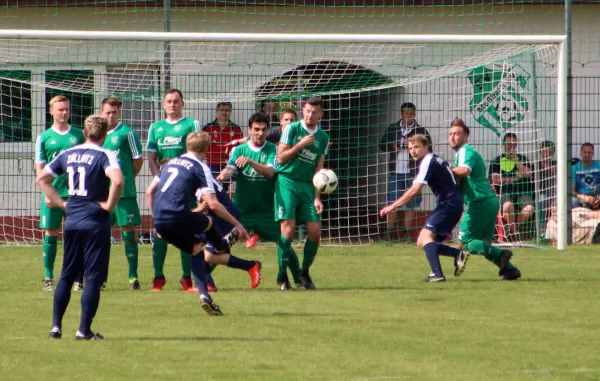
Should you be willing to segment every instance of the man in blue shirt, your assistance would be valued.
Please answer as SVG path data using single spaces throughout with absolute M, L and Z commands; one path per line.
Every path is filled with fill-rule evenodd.
M 248 270 L 254 268 L 258 278 L 260 279 L 260 263 L 240 259 L 225 252 L 238 237 L 245 240 L 247 236 L 247 232 L 237 219 L 232 216 L 216 197 L 211 171 L 204 162 L 210 142 L 209 134 L 202 132 L 189 133 L 186 139 L 187 154 L 171 159 L 161 169 L 159 175 L 152 180 L 146 192 L 146 199 L 154 220 L 157 233 L 165 240 L 181 250 L 192 255 L 192 274 L 196 279 L 200 295 L 201 307 L 211 316 L 223 315 L 220 309 L 211 298 L 207 288 L 208 278 L 204 253 L 207 241 L 211 243 L 216 255 L 209 257 L 210 263 Z M 205 201 L 211 211 L 235 228 L 225 237 L 217 230 L 212 218 L 197 210 L 190 210 L 189 206 L 194 198 L 200 201 Z
M 439 255 L 452 256 L 458 268 L 464 267 L 468 257 L 466 252 L 447 246 L 442 243 L 450 234 L 461 218 L 463 210 L 463 202 L 460 191 L 449 164 L 438 156 L 429 152 L 429 139 L 424 135 L 418 134 L 408 138 L 408 149 L 411 156 L 418 165 L 418 172 L 411 187 L 398 199 L 393 203 L 381 209 L 380 215 L 383 216 L 408 203 L 419 195 L 425 184 L 429 185 L 437 200 L 436 207 L 427 220 L 418 237 L 417 245 L 424 250 L 432 272 L 427 278 L 423 279 L 424 282 L 442 282 L 446 280 L 441 268 Z
M 600 161 L 593 160 L 594 154 L 594 146 L 590 143 L 584 143 L 581 147 L 581 160 L 572 167 L 573 176 L 572 177 L 572 194 L 573 192 L 572 205 L 574 208 L 583 206 L 592 209 L 596 209 L 600 208 L 600 201 L 597 196 L 600 192 Z
M 64 258 L 61 276 L 54 295 L 53 326 L 48 338 L 59 340 L 62 336 L 62 319 L 69 303 L 72 287 L 77 276 L 83 272 L 86 279 L 81 300 L 82 310 L 79 328 L 76 334 L 76 340 L 102 340 L 103 336 L 91 331 L 91 325 L 98 308 L 102 283 L 107 279 L 109 262 L 111 235 L 110 215 L 119 201 L 124 184 L 124 180 L 115 154 L 101 148 L 108 132 L 108 122 L 100 116 L 93 115 L 86 118 L 84 131 L 85 143 L 67 150 L 61 154 L 41 171 L 36 180 L 46 198 L 50 200 L 51 206 L 65 209 L 66 215 L 64 234 Z M 69 197 L 66 202 L 59 196 L 52 184 L 55 177 L 66 173 Z

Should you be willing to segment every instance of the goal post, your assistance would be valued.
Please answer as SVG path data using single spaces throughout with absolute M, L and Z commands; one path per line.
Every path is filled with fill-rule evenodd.
M 399 121 L 401 103 L 415 103 L 418 111 L 416 120 L 431 133 L 435 151 L 451 163 L 454 156 L 447 144 L 447 127 L 456 115 L 476 127 L 474 146 L 485 153 L 486 165 L 499 153 L 500 140 L 508 131 L 517 134 L 524 153 L 538 160 L 541 140 L 555 140 L 556 148 L 556 213 L 557 233 L 554 240 L 558 249 L 565 250 L 567 243 L 567 125 L 566 94 L 567 58 L 563 35 L 442 35 L 216 33 L 17 30 L 0 30 L 0 83 L 15 96 L 31 92 L 30 105 L 18 105 L 4 96 L 5 118 L 14 120 L 18 109 L 31 108 L 31 128 L 39 133 L 51 124 L 44 115 L 48 95 L 62 92 L 86 99 L 80 102 L 80 112 L 97 111 L 102 98 L 113 94 L 125 100 L 123 120 L 139 132 L 144 146 L 149 124 L 161 118 L 161 95 L 164 90 L 164 42 L 169 42 L 169 76 L 173 86 L 182 89 L 186 105 L 184 114 L 205 124 L 213 120 L 217 102 L 233 102 L 233 118 L 243 128 L 251 113 L 259 109 L 261 100 L 274 100 L 282 107 L 296 108 L 308 96 L 326 97 L 328 108 L 324 128 L 332 138 L 331 156 L 326 164 L 339 173 L 340 187 L 327 200 L 328 210 L 324 216 L 325 243 L 376 243 L 383 226 L 376 211 L 385 204 L 390 182 L 390 169 L 395 165 L 386 151 L 381 149 L 380 139 L 390 124 Z M 39 197 L 34 185 L 27 187 L 26 197 L 18 191 L 22 184 L 3 184 L 4 194 L 0 209 L 0 241 L 39 241 L 40 233 L 35 219 L 39 212 Z M 25 175 L 14 172 L 14 152 L 32 152 L 35 132 L 17 143 L 4 143 L 1 168 L 7 178 Z M 433 208 L 433 198 L 429 194 L 412 221 L 413 227 L 421 227 L 423 215 Z M 138 194 L 142 194 L 150 175 L 146 172 L 137 180 Z M 528 239 L 540 234 L 539 228 L 529 228 Z M 541 89 L 539 96 L 529 89 L 532 81 Z M 536 166 L 531 165 L 532 181 L 538 182 Z M 528 65 L 532 60 L 537 65 L 532 79 Z M 530 112 L 530 105 L 541 104 L 536 112 Z M 142 196 L 137 198 L 141 208 L 145 209 Z M 529 102 L 524 98 L 536 96 L 536 102 Z M 25 228 L 13 226 L 27 221 Z M 551 214 L 548 209 L 534 214 Z

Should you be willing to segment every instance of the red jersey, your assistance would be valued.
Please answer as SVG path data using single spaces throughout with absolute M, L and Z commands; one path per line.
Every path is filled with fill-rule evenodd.
M 220 127 L 217 120 L 214 121 L 205 125 L 202 130 L 210 135 L 211 139 L 211 143 L 207 152 L 207 160 L 209 165 L 225 166 L 228 160 L 228 156 L 225 152 L 226 148 L 223 146 L 233 140 L 243 138 L 242 130 L 239 126 L 229 121 L 227 126 L 223 128 Z

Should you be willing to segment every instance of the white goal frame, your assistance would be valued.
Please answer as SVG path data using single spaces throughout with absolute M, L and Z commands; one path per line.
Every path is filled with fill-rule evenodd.
M 153 32 L 95 31 L 33 30 L 16 30 L 6 29 L 0 31 L 0 39 L 79 40 L 94 40 L 117 41 L 131 40 L 177 42 L 243 42 L 266 43 L 369 43 L 392 44 L 507 44 L 526 45 L 553 44 L 558 47 L 557 74 L 556 121 L 557 186 L 557 209 L 558 223 L 557 250 L 566 250 L 568 241 L 567 234 L 568 230 L 567 221 L 568 206 L 567 201 L 568 172 L 567 153 L 567 72 L 568 61 L 566 35 L 402 35 L 380 34 L 292 34 L 257 33 L 199 33 Z

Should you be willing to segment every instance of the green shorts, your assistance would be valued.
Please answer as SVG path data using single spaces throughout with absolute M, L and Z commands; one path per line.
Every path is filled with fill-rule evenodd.
M 275 186 L 275 221 L 288 220 L 295 220 L 299 223 L 314 222 L 319 222 L 321 219 L 320 215 L 316 213 L 316 209 L 314 205 L 315 191 L 313 183 L 294 180 L 287 177 L 285 175 L 279 174 L 276 179 Z
M 280 234 L 280 227 L 279 223 L 272 218 L 246 218 L 242 217 L 241 222 L 244 227 L 249 231 L 251 231 L 258 235 L 262 241 L 271 241 L 275 242 L 279 240 Z
M 497 215 L 499 210 L 499 200 L 495 197 L 487 199 L 470 204 L 465 211 L 463 218 L 460 224 L 459 231 L 458 240 L 463 243 L 468 243 L 474 240 L 479 240 L 492 241 L 496 230 Z
M 126 226 L 137 226 L 141 224 L 141 218 L 136 198 L 121 198 L 118 203 L 111 218 L 111 222 L 116 221 L 117 226 L 121 227 Z
M 57 229 L 61 228 L 62 221 L 65 214 L 64 210 L 60 208 L 49 208 L 45 203 L 45 197 L 42 193 L 41 201 L 40 216 L 40 222 L 39 227 L 42 229 Z M 66 196 L 63 200 L 67 200 Z

